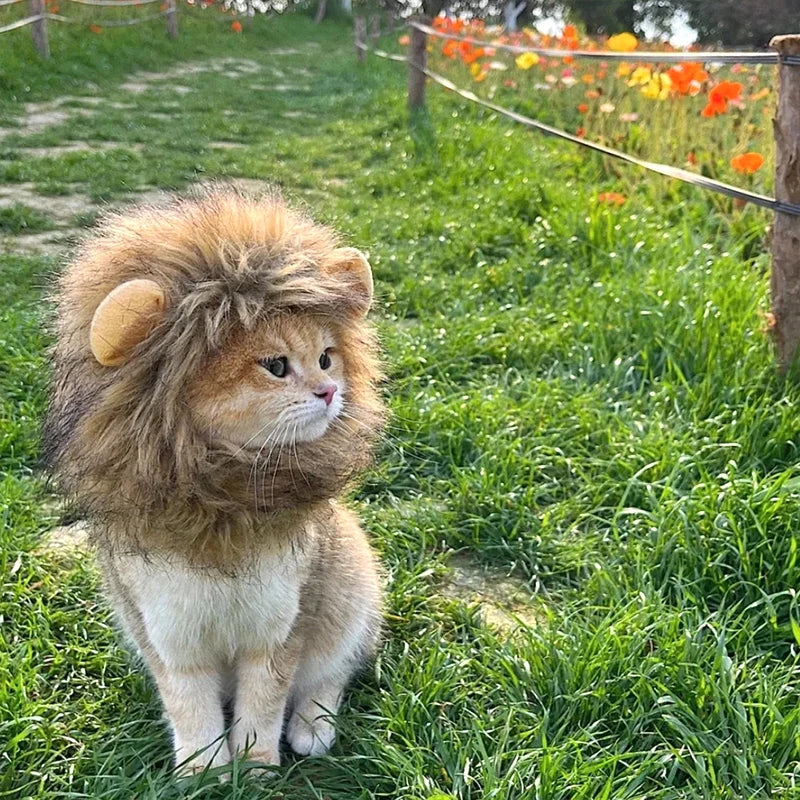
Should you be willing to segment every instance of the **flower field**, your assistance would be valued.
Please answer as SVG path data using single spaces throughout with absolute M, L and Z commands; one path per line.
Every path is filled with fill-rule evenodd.
M 529 28 L 507 35 L 478 21 L 467 22 L 440 17 L 433 24 L 441 33 L 478 40 L 474 42 L 431 37 L 429 41 L 429 64 L 432 69 L 484 97 L 569 132 L 643 158 L 680 167 L 764 193 L 771 192 L 773 165 L 771 123 L 776 93 L 776 68 L 770 65 L 721 64 L 690 61 L 661 65 L 637 61 L 637 52 L 675 50 L 666 42 L 642 42 L 629 32 L 603 38 L 581 36 L 574 25 L 565 26 L 560 36 L 547 36 Z M 630 57 L 623 61 L 575 56 L 545 57 L 532 52 L 514 54 L 497 45 L 566 50 L 626 52 Z M 624 195 L 610 192 L 604 201 L 619 204 Z

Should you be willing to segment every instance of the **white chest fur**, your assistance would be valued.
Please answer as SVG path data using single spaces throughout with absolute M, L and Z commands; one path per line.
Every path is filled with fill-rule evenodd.
M 135 556 L 127 557 L 120 563 L 121 577 L 139 609 L 150 643 L 166 666 L 184 668 L 207 665 L 211 662 L 232 662 L 239 652 L 275 645 L 287 639 L 299 609 L 300 589 L 305 569 L 290 550 L 264 555 L 244 573 L 232 576 L 194 569 L 176 562 L 149 562 Z

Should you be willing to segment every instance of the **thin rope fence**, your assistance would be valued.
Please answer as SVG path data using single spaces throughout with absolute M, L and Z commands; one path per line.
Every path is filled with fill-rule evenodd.
M 479 97 L 469 90 L 463 89 L 448 79 L 411 60 L 407 57 L 389 53 L 383 50 L 370 48 L 365 43 L 357 42 L 356 46 L 365 52 L 369 52 L 378 57 L 400 63 L 406 63 L 418 70 L 439 85 L 465 99 L 549 136 L 561 139 L 658 174 L 775 211 L 800 216 L 800 204 L 783 202 L 767 196 L 745 190 L 680 168 L 641 159 L 607 146 L 571 134 Z
M 66 0 L 69 2 L 81 5 L 100 7 L 114 7 L 137 6 L 147 5 L 157 2 L 163 2 L 163 0 Z
M 85 20 L 64 16 L 59 14 L 47 13 L 43 15 L 46 19 L 65 23 L 82 25 L 93 24 L 103 28 L 121 27 L 134 25 L 143 23 L 166 17 L 172 12 L 168 10 L 145 16 L 124 20 L 95 21 L 89 23 Z
M 160 12 L 144 15 L 139 15 L 126 19 L 87 19 L 46 11 L 45 0 L 28 0 L 30 15 L 0 27 L 1 34 L 32 25 L 32 31 L 34 46 L 43 58 L 48 58 L 50 54 L 46 25 L 48 21 L 88 27 L 96 32 L 101 29 L 127 27 L 146 23 L 161 19 L 166 19 L 167 33 L 170 38 L 174 38 L 178 35 L 177 16 L 177 0 L 64 0 L 78 5 L 102 9 L 121 8 L 132 8 L 151 5 L 155 3 L 165 3 Z M 0 8 L 15 5 L 26 0 L 0 0 Z
M 606 51 L 539 48 L 483 40 L 444 32 L 419 22 L 410 22 L 408 26 L 434 37 L 468 43 L 479 47 L 500 49 L 517 54 L 530 53 L 543 56 L 560 58 L 567 57 L 616 61 L 655 63 L 705 62 L 775 65 L 780 62 L 793 65 L 800 65 L 800 57 L 789 55 L 780 57 L 778 53 L 743 51 L 640 51 L 625 53 L 613 51 Z
M 45 15 L 41 14 L 26 17 L 4 26 L 0 27 L 0 34 L 20 28 L 30 25 L 45 19 Z

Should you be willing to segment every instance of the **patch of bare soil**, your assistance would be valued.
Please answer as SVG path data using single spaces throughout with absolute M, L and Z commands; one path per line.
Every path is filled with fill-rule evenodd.
M 0 239 L 0 250 L 51 255 L 61 255 L 71 248 L 83 234 L 83 229 L 74 227 L 74 218 L 79 215 L 123 208 L 130 204 L 148 203 L 157 204 L 164 202 L 171 194 L 165 190 L 152 188 L 143 190 L 104 206 L 93 204 L 85 194 L 79 193 L 62 196 L 43 196 L 34 192 L 34 185 L 30 183 L 0 185 L 0 208 L 21 204 L 37 210 L 52 221 L 54 229 L 42 232 L 13 234 Z M 241 178 L 223 182 L 242 190 L 255 193 L 263 191 L 269 185 L 263 180 Z
M 212 72 L 228 75 L 233 78 L 260 73 L 264 71 L 264 67 L 251 59 L 219 58 L 206 61 L 190 62 L 179 64 L 171 69 L 159 72 L 140 72 L 133 74 L 132 78 L 119 86 L 123 90 L 135 94 L 147 91 L 153 84 L 176 80 L 188 76 Z M 173 89 L 182 94 L 193 90 L 188 87 L 177 85 Z
M 40 103 L 26 103 L 19 127 L 0 129 L 0 140 L 9 134 L 30 135 L 40 133 L 50 126 L 60 124 L 75 116 L 87 117 L 96 113 L 95 108 L 76 107 L 64 108 L 65 103 L 86 102 L 93 105 L 98 98 L 89 97 L 65 96 L 52 101 Z
M 56 551 L 69 551 L 85 549 L 88 543 L 89 523 L 85 520 L 79 520 L 71 524 L 57 527 L 45 535 L 39 548 L 39 552 Z
M 534 596 L 524 581 L 501 571 L 478 564 L 466 554 L 453 554 L 447 561 L 449 572 L 439 590 L 445 597 L 479 605 L 484 623 L 504 631 L 511 631 L 520 626 L 534 626 L 542 620 L 542 613 L 535 607 Z
M 51 157 L 58 157 L 65 154 L 75 152 L 87 152 L 104 151 L 118 149 L 124 149 L 136 152 L 142 152 L 144 145 L 140 143 L 126 143 L 111 141 L 93 141 L 71 140 L 64 144 L 54 146 L 28 147 L 24 146 L 20 148 L 21 154 L 26 157 L 44 158 Z

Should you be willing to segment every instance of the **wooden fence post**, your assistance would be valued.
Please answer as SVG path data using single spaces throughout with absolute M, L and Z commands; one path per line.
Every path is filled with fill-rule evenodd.
M 425 104 L 425 97 L 426 75 L 422 70 L 426 68 L 427 62 L 427 35 L 415 27 L 411 27 L 408 55 L 408 108 L 413 109 L 423 108 Z M 416 18 L 416 21 L 426 25 L 430 24 L 430 20 L 426 18 Z
M 380 38 L 381 31 L 380 14 L 375 14 L 370 18 L 369 27 L 369 33 L 370 45 L 374 48 L 377 44 Z
M 774 333 L 780 370 L 785 373 L 789 368 L 797 369 L 798 345 L 800 341 L 800 217 L 776 211 L 772 233 L 772 265 L 771 280 L 772 312 L 774 316 Z M 800 65 L 791 65 L 779 62 L 777 110 L 773 123 L 775 144 L 775 196 L 778 201 L 800 204 Z M 800 34 L 775 36 L 769 43 L 781 56 L 800 56 Z
M 177 38 L 178 34 L 177 8 L 175 0 L 166 0 L 166 23 L 168 36 L 173 39 Z
M 31 24 L 33 42 L 36 50 L 42 58 L 46 59 L 50 57 L 50 52 L 46 25 L 47 21 L 44 17 Z M 30 0 L 29 5 L 30 15 L 35 16 L 44 15 L 45 11 L 45 5 L 44 0 Z
M 357 59 L 361 62 L 365 61 L 366 53 L 365 48 L 366 44 L 367 24 L 365 17 L 358 15 L 354 17 L 354 34 Z

